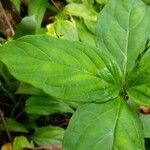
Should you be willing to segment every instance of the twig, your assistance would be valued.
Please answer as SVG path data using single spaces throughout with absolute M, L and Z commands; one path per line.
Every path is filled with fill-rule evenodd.
M 12 143 L 12 139 L 8 129 L 7 126 L 7 125 L 4 118 L 2 110 L 0 108 L 0 117 L 5 130 L 7 135 L 10 142 L 11 143 Z
M 15 32 L 7 16 L 2 4 L 0 0 L 0 7 L 3 14 L 10 29 L 12 34 L 12 37 L 15 33 Z
M 60 9 L 54 1 L 55 0 L 51 0 L 51 1 L 57 10 L 60 11 Z

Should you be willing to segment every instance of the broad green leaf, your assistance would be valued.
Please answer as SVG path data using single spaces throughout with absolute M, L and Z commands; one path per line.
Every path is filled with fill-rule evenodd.
M 6 126 L 9 131 L 16 132 L 23 132 L 27 133 L 28 131 L 23 125 L 19 123 L 15 120 L 12 118 L 5 118 Z M 0 124 L 0 130 L 4 130 L 2 131 L 6 130 L 1 121 Z
M 118 84 L 113 77 L 119 78 L 119 72 L 117 66 L 114 64 L 112 59 L 108 57 L 105 53 L 98 49 L 94 47 L 87 46 L 79 42 L 60 40 L 46 36 L 41 36 L 35 35 L 33 36 L 26 36 L 14 41 L 9 42 L 1 47 L 0 56 L 1 61 L 6 65 L 13 76 L 22 81 L 30 84 L 36 87 L 41 89 L 51 96 L 64 100 L 84 102 L 105 101 L 112 99 L 117 96 L 119 91 L 117 89 Z
M 31 17 L 26 17 L 22 19 L 22 20 L 17 26 L 16 32 L 14 37 L 15 39 L 26 35 L 31 35 L 35 34 L 36 30 L 36 24 L 35 17 L 33 16 L 29 16 Z
M 149 102 L 150 95 L 148 94 L 149 88 L 149 77 L 145 77 L 150 75 L 144 70 L 149 70 L 145 64 L 149 65 L 149 63 L 143 56 L 146 47 L 145 47 L 150 34 L 150 25 L 149 27 L 150 19 L 150 7 L 146 6 L 141 0 L 131 0 L 133 1 L 125 0 L 110 0 L 100 14 L 98 18 L 97 31 L 97 45 L 102 49 L 109 52 L 113 56 L 120 68 L 122 72 L 121 86 L 124 87 L 130 97 L 136 102 L 143 105 L 150 105 L 150 100 Z
M 97 19 L 97 13 L 94 9 L 94 8 L 89 5 L 85 5 L 80 3 L 73 3 L 66 5 L 66 6 L 64 10 L 68 15 L 76 16 L 77 17 L 81 17 L 85 19 L 90 19 L 88 20 L 96 21 Z
M 118 98 L 113 101 L 108 102 L 101 104 L 91 103 L 93 104 L 87 104 L 78 109 L 72 118 L 69 124 L 69 126 L 65 134 L 63 142 L 63 150 L 101 150 L 99 149 L 108 150 L 112 150 L 110 149 L 117 150 L 144 150 L 144 135 L 142 125 L 138 117 L 138 114 L 134 112 L 126 102 L 119 98 Z
M 108 4 L 107 4 L 99 15 L 98 19 L 97 28 L 97 46 L 106 51 L 109 51 L 116 61 L 120 67 L 121 70 L 124 77 L 123 78 L 134 68 L 135 62 L 137 59 L 140 53 L 144 50 L 146 42 L 150 34 L 150 8 L 144 4 L 141 0 L 109 0 Z
M 28 141 L 26 137 L 22 136 L 18 136 L 17 138 L 16 136 L 13 142 L 13 150 L 21 150 L 23 148 L 32 148 L 33 146 L 33 144 L 32 144 Z
M 44 146 L 56 144 L 61 144 L 64 134 L 65 130 L 63 128 L 52 126 L 44 126 L 46 127 L 42 127 L 38 129 L 37 129 L 33 136 L 33 140 L 37 145 Z
M 145 138 L 150 138 L 150 115 L 141 115 L 140 118 L 142 122 L 144 129 L 144 134 Z
M 18 12 L 20 12 L 20 6 L 21 0 L 11 0 L 11 1 L 15 6 Z
M 35 96 L 33 96 L 28 99 L 27 98 L 25 109 L 27 113 L 41 115 L 49 115 L 55 113 L 64 113 L 68 112 L 72 113 L 75 111 L 72 109 L 65 103 L 64 102 L 55 100 L 49 97 Z
M 46 8 L 49 4 L 48 5 L 48 0 L 30 0 L 28 8 L 28 15 L 31 16 L 35 15 L 35 17 L 37 24 L 37 28 L 40 28 L 41 26 L 41 22 L 42 24 L 43 17 L 45 13 Z

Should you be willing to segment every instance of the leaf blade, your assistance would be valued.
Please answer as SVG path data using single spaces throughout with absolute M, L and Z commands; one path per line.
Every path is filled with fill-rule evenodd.
M 124 75 L 128 72 L 130 72 L 133 68 L 136 60 L 139 54 L 140 53 L 144 50 L 145 44 L 148 38 L 150 33 L 149 22 L 149 17 L 150 19 L 149 13 L 150 9 L 144 3 L 139 0 L 130 1 L 126 0 L 114 0 L 116 1 L 110 0 L 100 14 L 98 18 L 97 29 L 97 46 L 99 47 L 103 47 L 105 50 L 110 52 L 120 67 L 121 70 Z M 142 34 L 145 33 L 144 35 Z
M 120 98 L 116 99 L 116 100 L 102 104 L 87 104 L 83 106 L 78 110 L 77 111 L 72 119 L 68 129 L 67 130 L 65 134 L 63 146 L 64 146 L 64 150 L 71 150 L 69 149 L 75 150 L 79 149 L 96 150 L 102 148 L 105 150 L 111 149 L 115 149 L 117 148 L 122 150 L 129 149 L 140 149 L 138 150 L 144 149 L 144 140 L 140 140 L 143 139 L 142 126 L 138 118 L 137 114 L 136 114 L 130 110 L 129 106 L 123 101 Z M 124 118 L 126 121 L 126 123 L 124 123 Z
M 33 96 L 27 99 L 25 108 L 26 112 L 30 114 L 45 115 L 49 115 L 55 113 L 74 113 L 74 110 L 69 107 L 66 103 L 59 101 L 57 101 L 49 97 L 35 96 Z
M 1 61 L 6 64 L 10 72 L 18 79 L 27 83 L 31 84 L 36 87 L 41 89 L 51 96 L 61 99 L 65 100 L 78 101 L 95 101 L 112 99 L 118 95 L 118 91 L 116 85 L 112 83 L 107 82 L 103 80 L 101 75 L 98 75 L 101 70 L 107 70 L 106 66 L 101 58 L 104 54 L 100 50 L 96 48 L 87 46 L 78 42 L 59 40 L 47 36 L 29 35 L 31 36 L 26 36 L 2 46 L 1 48 L 3 49 L 0 53 Z M 106 71 L 109 77 L 109 71 Z M 109 60 L 105 62 L 109 64 Z M 108 94 L 111 93 L 112 95 Z

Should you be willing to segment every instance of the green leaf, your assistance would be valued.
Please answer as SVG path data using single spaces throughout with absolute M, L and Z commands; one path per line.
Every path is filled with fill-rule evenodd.
M 80 0 L 65 0 L 69 3 L 80 3 L 82 1 Z
M 68 15 L 70 15 L 78 17 L 82 17 L 82 18 L 94 21 L 98 20 L 97 19 L 97 13 L 90 5 L 86 5 L 78 3 L 73 3 L 66 5 L 66 6 L 64 10 Z
M 15 94 L 22 94 L 35 95 L 42 96 L 46 95 L 44 92 L 39 89 L 36 88 L 30 85 L 23 82 L 21 82 L 18 88 L 15 92 Z
M 108 0 L 96 0 L 96 2 L 102 5 L 105 5 L 106 4 Z
M 145 5 L 141 0 L 110 0 L 99 15 L 98 19 L 97 28 L 97 46 L 106 51 L 109 51 L 119 65 L 123 75 L 124 76 L 131 72 L 140 53 L 144 50 L 145 46 L 145 44 L 150 34 L 150 8 Z
M 21 37 L 25 35 L 30 35 L 35 34 L 36 28 L 36 24 L 35 17 L 33 16 L 29 16 L 31 17 L 24 17 L 22 20 L 17 26 L 16 32 L 14 37 L 15 39 Z
M 82 23 L 84 22 L 81 22 L 77 20 L 76 19 L 76 24 L 78 31 L 78 33 L 80 41 L 84 43 L 92 46 L 96 46 L 95 37 L 96 39 L 95 35 L 88 31 L 88 30 L 84 24 Z
M 36 132 L 34 134 L 33 139 L 36 144 L 42 146 L 52 145 L 55 144 L 53 145 L 57 144 L 61 144 L 64 134 L 65 130 L 63 128 L 51 126 L 44 126 L 46 127 L 42 127 L 36 130 Z
M 133 111 L 132 110 L 128 105 L 126 102 L 119 98 L 118 98 L 113 101 L 108 102 L 101 104 L 87 104 L 78 109 L 74 115 L 71 119 L 69 126 L 65 134 L 63 142 L 63 149 L 66 150 L 98 150 L 102 148 L 104 150 L 108 150 L 112 149 L 119 150 L 144 150 L 144 135 L 142 125 L 138 117 L 138 114 Z
M 11 1 L 15 6 L 18 12 L 20 12 L 20 6 L 21 0 L 11 0 Z
M 23 132 L 27 133 L 28 131 L 23 125 L 19 123 L 15 120 L 12 118 L 5 118 L 6 126 L 9 131 L 14 132 Z M 0 126 L 0 130 L 4 130 L 2 131 L 6 130 L 1 121 Z
M 143 124 L 144 130 L 144 137 L 146 138 L 150 138 L 150 115 L 141 115 L 140 118 Z
M 119 66 L 122 73 L 121 82 L 121 87 L 125 88 L 128 95 L 136 102 L 143 105 L 150 105 L 150 95 L 147 93 L 150 91 L 149 87 L 148 82 L 149 75 L 145 71 L 147 67 L 145 65 L 150 63 L 143 57 L 145 51 L 145 47 L 150 34 L 150 25 L 149 27 L 150 19 L 150 8 L 144 4 L 141 0 L 131 0 L 133 1 L 125 0 L 110 0 L 100 14 L 98 18 L 97 31 L 97 45 L 102 49 L 109 52 L 113 57 Z M 145 64 L 142 67 L 141 64 Z M 146 74 L 148 77 L 147 79 Z
M 88 30 L 94 34 L 95 34 L 96 21 L 92 21 L 87 19 L 84 19 L 84 22 L 88 29 Z
M 28 14 L 29 16 L 33 16 L 34 14 L 35 18 L 35 19 L 37 23 L 37 28 L 40 28 L 41 26 L 41 22 L 42 24 L 43 17 L 45 13 L 46 8 L 49 4 L 48 5 L 48 0 L 30 0 L 28 8 Z
M 22 136 L 18 136 L 17 138 L 16 136 L 13 142 L 13 150 L 21 150 L 23 148 L 32 148 L 33 146 L 33 144 L 32 144 L 28 141 L 26 137 Z
M 79 42 L 60 40 L 46 36 L 38 36 L 26 36 L 14 41 L 9 42 L 1 47 L 0 56 L 1 60 L 6 65 L 13 76 L 20 80 L 28 83 L 36 87 L 41 89 L 51 96 L 60 99 L 72 101 L 87 102 L 102 101 L 106 101 L 112 99 L 118 95 L 117 84 L 114 84 L 115 80 L 112 76 L 118 78 L 119 74 L 118 68 L 106 54 L 100 50 L 94 47 L 87 46 Z
M 150 5 L 150 0 L 141 0 L 148 5 Z
M 139 58 L 136 64 L 134 70 L 133 68 L 133 73 L 129 74 L 129 79 L 128 83 L 129 88 L 128 91 L 130 98 L 131 96 L 133 100 L 141 105 L 143 105 L 150 106 L 150 66 L 149 62 L 150 56 L 149 42 L 148 40 L 144 50 L 139 56 Z
M 47 26 L 48 31 L 48 35 L 50 35 L 55 37 L 57 36 L 59 38 L 70 40 L 78 41 L 78 34 L 77 29 L 74 22 L 72 22 L 68 20 L 63 20 L 57 19 L 54 23 Z
M 40 115 L 49 115 L 55 113 L 64 113 L 68 112 L 72 113 L 74 112 L 73 109 L 72 109 L 65 103 L 64 102 L 55 100 L 49 97 L 35 96 L 34 96 L 27 99 L 26 104 L 26 105 L 25 109 L 27 113 L 35 114 Z

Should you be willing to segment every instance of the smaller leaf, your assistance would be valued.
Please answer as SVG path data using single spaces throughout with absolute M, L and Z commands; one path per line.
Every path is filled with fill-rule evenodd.
M 105 5 L 106 4 L 108 0 L 96 0 L 96 2 L 102 5 Z
M 150 5 L 150 0 L 142 0 L 145 4 Z
M 65 130 L 59 127 L 50 126 L 47 126 L 37 129 L 33 137 L 34 142 L 39 145 L 42 146 L 57 144 L 61 144 L 64 134 Z
M 78 35 L 76 27 L 74 23 L 70 21 L 66 20 L 58 20 L 57 23 L 56 28 L 56 32 L 57 36 L 63 39 L 71 40 L 78 41 Z
M 11 143 L 7 143 L 3 145 L 1 149 L 2 150 L 13 150 L 12 145 Z
M 83 1 L 85 4 L 89 4 L 93 5 L 94 4 L 94 0 L 85 0 Z
M 96 21 L 92 21 L 88 19 L 84 19 L 84 22 L 89 31 L 93 33 L 94 35 L 95 33 Z
M 31 97 L 26 101 L 26 107 L 25 109 L 27 113 L 34 114 L 43 115 L 47 115 L 60 112 L 63 113 L 68 112 L 72 113 L 74 112 L 73 109 L 72 109 L 65 103 L 61 101 L 57 101 L 49 97 L 35 96 Z
M 69 3 L 75 3 L 73 2 L 77 3 L 80 3 L 82 1 L 80 0 L 65 0 Z
M 77 17 L 81 17 L 85 19 L 90 19 L 88 20 L 96 21 L 97 19 L 97 12 L 89 5 L 80 4 L 79 2 L 79 4 L 75 3 L 70 3 L 72 4 L 68 4 L 65 8 L 65 12 L 69 15 L 75 16 Z
M 20 6 L 21 0 L 11 0 L 11 1 L 15 6 L 18 12 L 20 12 Z
M 56 26 L 56 23 L 55 22 L 47 25 L 47 31 L 48 29 L 47 34 L 53 37 L 57 37 L 55 26 Z
M 129 97 L 130 97 L 137 103 L 141 105 L 150 106 L 150 97 L 149 99 L 150 95 L 150 87 L 146 85 L 138 85 L 140 86 L 135 86 L 130 88 L 128 91 Z
M 25 147 L 30 148 L 34 147 L 33 146 L 33 144 L 28 141 L 26 137 L 22 136 L 18 136 L 17 138 L 16 136 L 13 142 L 13 150 L 20 150 Z
M 30 85 L 23 82 L 21 82 L 18 89 L 17 89 L 15 93 L 18 94 L 22 94 L 35 95 L 41 95 L 39 96 L 44 95 L 45 95 L 45 93 L 39 89 L 36 88 Z
M 94 46 L 96 45 L 95 39 L 95 35 L 88 31 L 87 27 L 81 22 L 77 20 L 76 19 L 76 24 L 78 31 L 78 33 L 80 41 L 86 44 L 88 44 Z
M 140 118 L 143 124 L 144 130 L 144 134 L 145 138 L 150 138 L 150 115 L 141 115 Z
M 27 133 L 28 131 L 24 126 L 16 121 L 12 118 L 5 118 L 6 125 L 8 130 L 14 132 L 23 132 Z M 2 123 L 0 123 L 0 130 L 6 130 L 4 127 Z
M 46 8 L 48 5 L 48 0 L 30 0 L 28 10 L 28 15 L 30 16 L 35 15 L 35 19 L 37 23 L 37 28 L 40 28 L 41 26 L 42 21 Z
M 48 35 L 49 35 L 60 38 L 70 40 L 78 41 L 78 34 L 77 29 L 73 21 L 65 20 L 56 19 L 58 20 L 52 24 L 48 25 L 47 27 L 48 31 Z
M 31 35 L 35 34 L 36 28 L 36 22 L 34 16 L 29 16 L 31 17 L 24 17 L 20 23 L 17 27 L 16 32 L 14 37 L 15 39 L 21 37 L 25 35 Z

